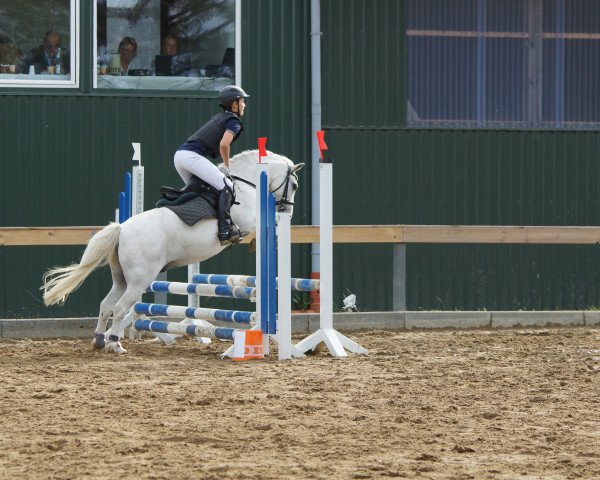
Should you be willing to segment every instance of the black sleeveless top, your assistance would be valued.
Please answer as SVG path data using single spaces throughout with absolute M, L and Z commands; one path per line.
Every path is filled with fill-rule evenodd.
M 230 130 L 234 132 L 234 137 L 233 141 L 237 140 L 241 134 L 243 126 L 239 118 L 235 113 L 228 111 L 224 111 L 215 115 L 204 125 L 197 131 L 188 137 L 185 143 L 178 150 L 184 150 L 193 151 L 203 156 L 209 156 L 214 159 L 218 156 L 220 148 L 219 149 L 220 142 L 226 130 Z

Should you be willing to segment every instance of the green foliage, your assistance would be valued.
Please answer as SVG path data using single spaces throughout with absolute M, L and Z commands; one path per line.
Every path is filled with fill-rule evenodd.
M 293 295 L 293 302 L 297 307 L 298 310 L 304 311 L 308 310 L 313 302 L 313 299 L 308 292 L 298 292 Z

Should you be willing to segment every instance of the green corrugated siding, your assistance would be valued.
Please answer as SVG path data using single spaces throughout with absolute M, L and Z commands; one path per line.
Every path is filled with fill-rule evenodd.
M 405 128 L 406 82 L 405 39 L 405 1 L 323 0 L 323 125 L 328 131 L 328 144 L 334 160 L 334 224 L 461 224 L 524 225 L 600 225 L 600 207 L 598 198 L 600 137 L 599 132 L 566 132 L 411 130 Z M 582 308 L 599 304 L 597 266 L 600 253 L 596 246 L 408 245 L 407 250 L 407 307 L 411 309 L 463 309 Z M 392 246 L 338 245 L 335 249 L 334 300 L 339 305 L 346 289 L 357 294 L 359 309 L 389 311 L 392 307 Z
M 405 48 L 404 27 L 405 21 L 404 0 L 322 0 L 322 68 L 323 124 L 331 126 L 376 127 L 396 127 L 405 123 L 405 92 L 406 88 L 404 52 Z
M 600 182 L 600 134 L 596 132 L 546 132 L 382 130 L 336 130 L 329 131 L 329 150 L 335 153 L 334 224 L 434 224 L 501 225 L 600 225 L 600 201 L 597 193 Z M 600 304 L 598 263 L 600 259 L 600 246 L 409 245 L 407 249 L 407 306 L 411 309 L 555 309 L 584 308 Z M 357 294 L 360 306 L 369 309 L 390 310 L 392 302 L 392 248 L 377 246 L 337 246 L 335 259 L 336 271 L 334 298 L 341 299 L 345 288 Z
M 334 224 L 400 224 L 599 225 L 600 212 L 598 196 L 600 132 L 413 130 L 405 128 L 405 99 L 404 2 L 393 0 L 322 0 L 323 64 L 323 122 L 334 163 Z M 204 98 L 120 96 L 22 93 L 0 96 L 0 136 L 2 172 L 0 179 L 0 225 L 101 225 L 112 219 L 124 173 L 131 165 L 130 141 L 141 141 L 146 174 L 146 209 L 152 205 L 158 185 L 179 183 L 170 158 L 181 141 L 215 111 L 213 100 Z M 598 246 L 409 245 L 407 249 L 407 302 L 410 309 L 448 309 L 583 308 L 598 304 Z M 251 0 L 243 2 L 243 86 L 250 94 L 243 138 L 236 148 L 254 148 L 257 136 L 269 136 L 269 147 L 297 161 L 310 161 L 310 1 Z M 44 309 L 41 305 L 39 288 L 42 272 L 49 266 L 77 261 L 81 247 L 0 248 L 0 317 L 24 317 L 93 315 L 110 282 L 107 270 L 96 272 L 63 308 Z M 357 294 L 360 309 L 389 310 L 392 306 L 392 245 L 337 245 L 334 250 L 335 262 L 334 302 L 339 306 L 345 289 Z M 237 247 L 202 265 L 204 271 L 254 272 L 253 256 Z M 294 224 L 310 224 L 310 167 L 302 172 Z M 310 271 L 310 247 L 294 246 L 292 272 L 301 277 Z M 186 274 L 181 268 L 169 277 L 180 280 Z

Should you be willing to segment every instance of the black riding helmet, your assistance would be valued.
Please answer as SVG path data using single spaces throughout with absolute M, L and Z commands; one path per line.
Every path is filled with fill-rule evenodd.
M 243 89 L 237 86 L 231 85 L 223 88 L 219 93 L 218 97 L 219 105 L 224 108 L 230 108 L 234 101 L 238 100 L 242 98 L 248 98 L 249 96 Z

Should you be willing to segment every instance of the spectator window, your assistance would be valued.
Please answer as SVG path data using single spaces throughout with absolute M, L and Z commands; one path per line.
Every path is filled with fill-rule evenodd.
M 0 9 L 0 87 L 52 87 L 65 88 L 78 86 L 77 72 L 78 50 L 78 6 L 76 0 L 20 0 L 15 2 L 2 2 Z
M 95 0 L 95 45 L 96 57 L 94 76 L 94 87 L 100 89 L 215 91 L 236 82 L 236 63 L 236 32 L 236 18 L 239 11 L 239 0 Z
M 592 0 L 407 0 L 408 91 L 407 122 L 411 126 L 527 128 L 598 128 L 600 120 L 600 61 L 600 2 Z

